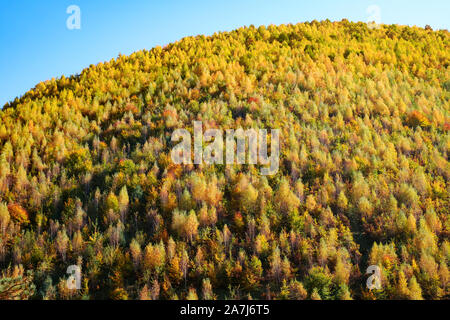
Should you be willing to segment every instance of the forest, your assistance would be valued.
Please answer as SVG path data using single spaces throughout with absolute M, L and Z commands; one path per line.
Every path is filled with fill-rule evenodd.
M 0 299 L 140 299 L 144 300 L 205 299 L 311 299 L 315 300 L 450 299 L 450 222 L 450 165 L 447 157 L 450 151 L 450 36 L 449 31 L 387 24 L 371 29 L 367 24 L 344 21 L 315 21 L 288 25 L 250 26 L 206 36 L 187 37 L 163 47 L 157 47 L 89 66 L 77 75 L 44 81 L 0 109 Z M 192 130 L 192 121 L 202 121 L 204 129 L 280 129 L 279 171 L 272 175 L 261 175 L 260 164 L 173 164 L 171 134 L 178 128 Z M 368 289 L 366 269 L 373 264 L 381 269 L 381 289 Z M 67 288 L 68 266 L 78 265 L 82 274 L 80 290 Z

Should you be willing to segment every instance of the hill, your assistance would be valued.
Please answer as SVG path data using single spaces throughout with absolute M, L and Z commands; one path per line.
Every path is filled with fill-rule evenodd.
M 351 23 L 345 20 L 246 28 L 207 36 L 187 37 L 175 43 L 90 66 L 79 75 L 43 82 L 0 110 L 0 264 L 4 279 L 23 281 L 27 297 L 52 299 L 83 298 L 100 299 L 248 298 L 307 299 L 441 299 L 449 297 L 450 224 L 449 220 L 450 76 L 449 32 L 386 24 L 372 30 L 365 23 Z M 193 121 L 201 121 L 204 129 L 280 129 L 279 171 L 272 175 L 261 175 L 260 164 L 173 164 L 170 154 L 175 144 L 170 136 L 179 127 L 192 132 Z M 66 285 L 67 267 L 76 264 L 82 269 L 81 291 L 69 290 Z M 366 289 L 366 268 L 372 264 L 381 267 L 381 289 Z

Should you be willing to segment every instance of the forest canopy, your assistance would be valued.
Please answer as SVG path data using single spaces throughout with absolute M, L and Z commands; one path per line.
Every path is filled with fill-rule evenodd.
M 247 27 L 208 36 L 187 37 L 169 45 L 141 51 L 89 67 L 77 75 L 42 82 L 21 97 L 5 105 L 0 114 L 0 299 L 73 299 L 449 299 L 450 224 L 449 220 L 450 78 L 450 36 L 447 30 L 390 25 L 369 29 L 368 24 L 326 21 L 273 26 Z M 204 128 L 232 129 L 247 128 L 280 129 L 280 165 L 276 175 L 262 176 L 257 165 L 185 165 L 171 163 L 172 133 L 177 128 L 191 128 L 193 121 L 202 121 Z M 66 287 L 67 267 L 78 264 L 82 273 L 82 289 L 73 291 Z M 381 289 L 368 290 L 365 271 L 370 264 L 381 267 Z

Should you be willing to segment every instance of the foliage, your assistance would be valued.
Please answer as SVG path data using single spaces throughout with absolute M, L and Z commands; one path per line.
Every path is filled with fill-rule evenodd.
M 91 66 L 77 75 L 44 81 L 0 110 L 0 267 L 4 272 L 0 284 L 0 299 L 35 297 L 45 299 L 221 299 L 225 298 L 326 299 L 444 299 L 449 297 L 450 224 L 449 219 L 449 93 L 449 32 L 394 25 L 381 25 L 379 29 L 343 20 L 242 28 L 209 36 L 188 37 L 169 45 L 141 51 Z M 170 160 L 171 134 L 176 128 L 192 129 L 194 119 L 203 122 L 205 129 L 281 128 L 279 173 L 267 177 L 259 175 L 258 165 L 176 165 Z M 83 294 L 73 293 L 65 287 L 66 268 L 73 263 L 82 266 Z M 382 290 L 366 290 L 366 268 L 373 263 L 382 267 Z M 8 271 L 10 267 L 33 271 L 33 276 Z

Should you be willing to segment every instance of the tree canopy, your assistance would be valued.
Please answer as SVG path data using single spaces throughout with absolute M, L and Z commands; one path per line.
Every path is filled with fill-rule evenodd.
M 141 51 L 89 67 L 77 75 L 41 82 L 21 97 L 5 105 L 0 112 L 0 269 L 0 298 L 77 299 L 214 299 L 218 298 L 307 299 L 443 299 L 449 297 L 450 224 L 449 220 L 450 78 L 450 37 L 448 31 L 393 25 L 372 29 L 365 24 L 343 20 L 241 28 L 208 36 L 187 37 L 169 45 Z M 274 175 L 262 176 L 255 165 L 180 165 L 171 162 L 171 133 L 177 128 L 192 128 L 193 120 L 202 121 L 205 129 L 280 128 L 280 170 Z M 66 288 L 67 266 L 75 264 L 82 269 L 82 289 L 73 292 Z M 370 264 L 381 267 L 382 289 L 367 290 L 365 270 Z

